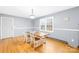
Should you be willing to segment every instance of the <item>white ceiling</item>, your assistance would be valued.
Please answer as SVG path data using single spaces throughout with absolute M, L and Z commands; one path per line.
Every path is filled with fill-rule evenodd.
M 34 7 L 28 6 L 29 7 L 25 6 L 0 6 L 0 13 L 6 14 L 10 15 L 23 17 L 28 18 L 29 18 L 29 17 L 31 14 L 31 10 L 33 7 L 34 11 L 34 15 L 37 17 L 35 18 L 39 17 L 44 16 L 46 15 L 55 13 L 61 11 L 75 7 L 76 6 L 34 6 L 36 7 L 32 6 Z

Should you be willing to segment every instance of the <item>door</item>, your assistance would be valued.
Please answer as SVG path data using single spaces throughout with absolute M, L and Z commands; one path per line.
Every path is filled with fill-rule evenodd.
M 3 16 L 2 17 L 2 38 L 6 38 L 14 36 L 13 35 L 13 25 L 12 18 L 11 17 Z

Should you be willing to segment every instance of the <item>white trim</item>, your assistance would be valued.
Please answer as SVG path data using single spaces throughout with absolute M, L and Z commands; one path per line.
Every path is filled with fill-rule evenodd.
M 31 29 L 35 27 L 33 27 L 14 27 L 14 29 Z M 37 26 L 36 28 L 38 28 Z
M 54 28 L 54 30 L 59 30 L 70 31 L 79 31 L 79 29 L 71 29 L 59 28 Z

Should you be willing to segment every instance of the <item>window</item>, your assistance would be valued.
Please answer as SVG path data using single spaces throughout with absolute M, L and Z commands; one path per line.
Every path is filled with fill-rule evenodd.
M 52 17 L 48 17 L 40 19 L 40 31 L 42 31 L 53 32 L 54 21 L 53 23 L 54 18 Z
M 45 19 L 40 19 L 40 30 L 45 31 L 45 29 L 46 25 L 44 24 L 46 24 Z

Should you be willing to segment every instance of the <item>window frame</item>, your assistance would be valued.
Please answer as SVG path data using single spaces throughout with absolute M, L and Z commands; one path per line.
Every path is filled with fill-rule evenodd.
M 54 16 L 50 16 L 52 17 L 48 17 L 42 18 L 40 19 L 40 31 L 45 32 L 54 32 Z M 52 31 L 48 31 L 47 28 L 47 21 L 50 19 L 52 19 Z M 43 30 L 42 31 L 41 26 L 43 22 L 41 22 L 43 20 L 45 23 L 45 30 Z

